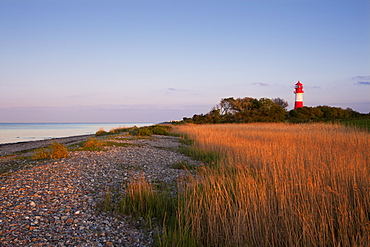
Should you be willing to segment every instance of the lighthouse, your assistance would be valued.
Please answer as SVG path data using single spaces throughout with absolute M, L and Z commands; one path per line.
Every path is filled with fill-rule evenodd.
M 295 85 L 295 105 L 294 109 L 301 108 L 303 107 L 303 92 L 304 94 L 303 88 L 303 84 L 299 83 L 301 82 L 299 80 Z

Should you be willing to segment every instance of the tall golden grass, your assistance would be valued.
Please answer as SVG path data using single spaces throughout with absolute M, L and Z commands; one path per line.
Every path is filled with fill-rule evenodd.
M 204 168 L 191 183 L 187 183 L 184 192 L 179 194 L 179 213 L 178 218 L 184 228 L 190 228 L 199 245 L 210 246 L 370 246 L 370 163 L 369 152 L 370 133 L 339 125 L 323 124 L 309 124 L 257 123 L 253 124 L 196 125 L 187 125 L 175 127 L 176 132 L 188 135 L 194 142 L 195 147 L 204 150 L 218 152 L 227 156 L 217 168 Z

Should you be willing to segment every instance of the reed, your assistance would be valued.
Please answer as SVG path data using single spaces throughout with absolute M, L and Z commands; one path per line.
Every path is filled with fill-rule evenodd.
M 368 132 L 333 124 L 310 124 L 258 123 L 252 124 L 196 125 L 175 126 L 175 131 L 180 134 L 185 134 L 194 140 L 193 148 L 218 153 L 223 157 L 219 165 L 198 170 L 198 178 L 184 184 L 184 189 L 179 193 L 178 220 L 178 229 L 188 229 L 199 245 L 208 246 L 370 246 L 370 167 L 369 148 L 370 136 Z
M 174 213 L 176 209 L 176 200 L 169 195 L 166 191 L 160 191 L 156 190 L 152 183 L 147 180 L 143 174 L 139 177 L 133 177 L 127 186 L 126 193 L 122 195 L 122 197 L 117 209 L 117 212 L 123 214 L 129 214 L 135 217 L 144 219 L 149 227 L 152 228 L 153 226 L 153 219 L 156 224 L 164 222 L 169 224 L 169 221 L 173 221 Z

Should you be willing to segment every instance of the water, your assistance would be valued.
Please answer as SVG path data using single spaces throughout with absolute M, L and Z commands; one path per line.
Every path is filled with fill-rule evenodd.
M 136 126 L 138 127 L 151 125 L 154 123 L 0 123 L 0 144 L 9 143 L 23 142 L 25 141 L 42 140 L 61 137 L 75 136 L 82 135 L 95 134 L 98 130 L 102 128 L 106 131 L 109 131 L 114 128 L 123 127 L 131 127 Z

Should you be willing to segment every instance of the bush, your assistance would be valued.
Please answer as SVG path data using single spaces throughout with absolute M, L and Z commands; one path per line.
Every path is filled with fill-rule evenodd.
M 112 134 L 118 134 L 126 132 L 128 132 L 133 128 L 137 128 L 136 126 L 134 127 L 122 127 L 111 129 L 109 133 Z
M 101 130 L 97 131 L 95 135 L 98 136 L 102 136 L 107 135 L 110 133 L 108 132 L 107 132 L 103 129 L 99 129 Z
M 153 134 L 151 130 L 149 130 L 151 129 L 147 127 L 144 127 L 140 128 L 137 130 L 136 135 L 141 136 L 148 136 L 152 134 Z
M 43 148 L 36 150 L 36 151 L 32 157 L 32 159 L 37 160 L 42 159 L 46 159 L 50 158 L 50 153 L 44 148 Z
M 102 146 L 103 144 L 102 142 L 93 137 L 89 138 L 83 145 L 84 148 L 98 148 Z
M 62 144 L 55 142 L 54 142 L 47 148 L 43 148 L 36 150 L 36 151 L 32 157 L 32 159 L 48 159 L 52 158 L 53 159 L 64 158 L 68 157 L 68 151 L 66 147 Z
M 171 128 L 170 126 L 156 125 L 152 126 L 149 126 L 137 128 L 138 127 L 132 128 L 131 128 L 129 132 L 131 135 L 138 136 L 148 136 L 153 134 L 158 135 L 169 135 L 169 131 Z
M 68 156 L 68 152 L 67 148 L 63 145 L 59 143 L 55 142 L 53 142 L 50 146 L 51 152 L 50 157 L 54 159 L 63 158 L 69 157 Z
M 169 135 L 168 129 L 171 128 L 167 126 L 163 126 L 157 125 L 159 126 L 154 126 L 152 129 L 153 134 L 160 135 Z

